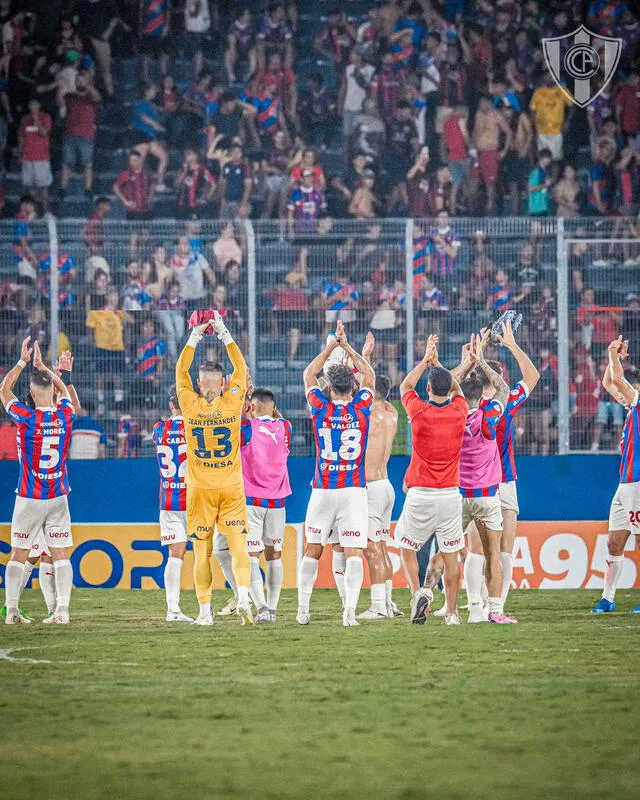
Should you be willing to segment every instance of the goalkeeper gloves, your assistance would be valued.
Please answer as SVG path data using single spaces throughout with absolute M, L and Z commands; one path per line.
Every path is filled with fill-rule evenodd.
M 200 342 L 203 336 L 204 332 L 209 325 L 208 322 L 192 327 L 190 335 L 187 344 L 195 349 Z
M 222 316 L 216 311 L 212 320 L 211 323 L 220 341 L 227 346 L 234 341 L 229 331 L 224 323 Z

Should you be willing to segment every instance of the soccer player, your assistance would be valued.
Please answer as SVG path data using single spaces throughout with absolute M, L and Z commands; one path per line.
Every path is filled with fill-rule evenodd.
M 255 389 L 251 398 L 251 417 L 242 419 L 242 442 L 241 453 L 249 535 L 247 542 L 251 563 L 251 577 L 250 594 L 258 610 L 255 622 L 275 622 L 283 579 L 282 551 L 286 518 L 285 498 L 291 494 L 287 465 L 287 460 L 290 452 L 292 429 L 291 423 L 280 416 L 277 410 L 273 392 L 267 389 Z M 267 596 L 265 597 L 259 559 L 263 550 L 265 554 Z
M 390 388 L 390 378 L 377 374 L 375 384 L 374 400 L 371 410 L 369 436 L 365 460 L 365 470 L 367 482 L 368 524 L 368 542 L 364 554 L 368 564 L 371 581 L 371 607 L 358 615 L 358 619 L 375 620 L 404 615 L 392 601 L 393 569 L 386 546 L 390 538 L 391 517 L 396 495 L 386 472 L 397 428 L 398 411 L 387 399 Z M 369 332 L 362 353 L 363 358 L 369 360 L 375 345 L 374 336 Z
M 70 598 L 73 581 L 73 571 L 67 548 L 72 546 L 71 527 L 67 496 L 70 490 L 66 462 L 75 412 L 66 386 L 62 379 L 44 365 L 37 341 L 30 347 L 30 336 L 22 342 L 20 361 L 7 373 L 0 387 L 0 398 L 7 413 L 18 427 L 20 462 L 20 471 L 11 529 L 12 549 L 5 576 L 7 616 L 6 625 L 26 622 L 18 610 L 18 602 L 29 552 L 41 528 L 53 562 L 56 597 L 56 608 L 43 622 L 47 624 L 68 624 Z M 35 370 L 30 382 L 30 393 L 35 405 L 34 410 L 17 400 L 13 390 L 23 370 L 32 359 Z M 54 406 L 54 392 L 58 393 L 59 399 Z
M 220 314 L 216 311 L 212 320 L 194 327 L 176 365 L 176 386 L 179 405 L 182 410 L 187 448 L 186 485 L 187 535 L 193 540 L 195 561 L 194 577 L 200 609 L 195 625 L 213 625 L 213 616 L 211 606 L 212 582 L 211 558 L 215 525 L 226 540 L 231 556 L 238 594 L 237 612 L 243 623 L 254 623 L 249 603 L 250 563 L 246 542 L 247 532 L 246 510 L 240 453 L 240 432 L 247 377 L 247 366 L 240 350 L 226 327 Z M 224 376 L 221 364 L 206 361 L 200 365 L 198 383 L 199 393 L 193 389 L 189 372 L 197 346 L 210 324 L 224 345 L 234 370 L 223 394 Z
M 540 376 L 538 370 L 521 347 L 516 342 L 510 320 L 503 327 L 503 333 L 499 338 L 500 343 L 513 355 L 520 369 L 522 377 L 510 391 L 504 414 L 498 424 L 496 437 L 501 460 L 502 478 L 499 491 L 503 522 L 503 529 L 500 547 L 500 555 L 503 572 L 503 578 L 501 598 L 504 606 L 506 601 L 513 574 L 513 553 L 519 509 L 516 484 L 516 472 L 514 446 L 514 424 L 516 415 L 539 381 Z M 481 540 L 473 522 L 467 530 L 467 543 L 471 557 L 465 561 L 465 577 L 467 584 L 476 587 L 473 591 L 477 594 L 477 586 L 483 581 L 484 559 Z M 482 373 L 483 393 L 486 398 L 493 398 L 493 387 L 487 378 Z M 487 361 L 488 365 L 502 377 L 503 367 L 499 361 Z
M 43 529 L 41 529 L 36 536 L 24 565 L 24 572 L 18 598 L 18 604 L 21 595 L 30 578 L 35 567 L 40 562 L 38 578 L 49 616 L 53 613 L 57 604 L 56 597 L 54 569 L 50 551 L 46 543 Z M 71 379 L 74 359 L 69 351 L 63 351 L 59 357 L 54 371 L 63 381 L 68 388 L 72 404 L 76 413 L 80 410 L 80 403 Z M 6 619 L 7 608 L 5 604 L 0 610 L 0 619 Z M 27 621 L 31 621 L 19 608 L 19 614 Z
M 628 356 L 628 341 L 623 341 L 621 336 L 608 346 L 608 364 L 603 379 L 603 386 L 615 400 L 627 409 L 621 444 L 620 482 L 611 504 L 609 520 L 608 554 L 605 563 L 603 595 L 591 613 L 608 613 L 616 611 L 615 592 L 623 567 L 625 546 L 630 534 L 640 535 L 640 381 L 632 385 L 625 377 L 622 363 Z M 640 605 L 633 609 L 631 613 L 640 613 Z
M 476 373 L 470 375 L 460 384 L 469 407 L 460 463 L 460 490 L 463 497 L 463 528 L 465 532 L 471 521 L 475 522 L 481 540 L 485 561 L 485 572 L 488 594 L 488 622 L 507 625 L 517 620 L 504 614 L 502 600 L 502 566 L 500 552 L 503 525 L 499 489 L 502 478 L 502 467 L 496 438 L 498 425 L 503 415 L 509 394 L 509 387 L 498 373 L 489 367 L 484 357 L 481 336 L 471 335 L 470 353 L 478 371 L 484 375 L 492 388 L 494 397 L 490 399 L 483 398 L 483 383 Z M 469 583 L 466 565 L 465 576 L 469 606 L 469 622 L 484 622 L 481 588 Z M 468 553 L 465 565 L 472 554 Z M 483 339 L 488 340 L 488 333 Z
M 403 568 L 412 594 L 411 609 L 411 623 L 425 624 L 433 595 L 431 590 L 420 586 L 417 552 L 435 534 L 444 562 L 444 576 L 447 600 L 446 625 L 460 625 L 457 607 L 459 572 L 458 554 L 464 547 L 462 520 L 462 502 L 460 494 L 460 459 L 468 408 L 457 381 L 450 372 L 439 364 L 437 349 L 438 337 L 433 335 L 428 338 L 424 358 L 405 378 L 400 386 L 401 400 L 411 424 L 412 446 L 410 465 L 405 476 L 407 495 L 395 533 L 395 539 L 401 550 Z M 428 369 L 428 401 L 422 400 L 414 388 Z M 463 368 L 471 370 L 471 361 L 468 357 Z
M 161 544 L 169 548 L 169 555 L 165 566 L 164 577 L 167 608 L 166 621 L 194 623 L 194 619 L 183 614 L 180 608 L 180 593 L 181 575 L 187 543 L 186 526 L 186 496 L 187 490 L 185 480 L 187 464 L 187 449 L 183 419 L 175 385 L 169 389 L 168 403 L 171 415 L 167 420 L 157 422 L 153 428 L 152 435 L 155 446 L 160 477 L 160 488 L 159 492 L 160 510 L 159 517 Z
M 298 579 L 298 603 L 297 622 L 302 625 L 310 623 L 309 604 L 318 569 L 318 562 L 332 530 L 339 531 L 338 539 L 343 548 L 346 561 L 344 580 L 345 592 L 343 623 L 345 627 L 358 625 L 355 612 L 363 579 L 362 553 L 367 544 L 368 523 L 365 462 L 375 375 L 371 365 L 348 344 L 342 322 L 338 321 L 335 334 L 325 348 L 305 369 L 304 382 L 312 419 L 316 449 L 316 468 L 305 523 L 305 546 Z M 328 383 L 327 394 L 320 390 L 317 378 L 333 351 L 340 345 L 362 376 L 362 387 L 354 394 L 354 374 L 348 366 L 338 363 L 328 368 L 325 377 Z

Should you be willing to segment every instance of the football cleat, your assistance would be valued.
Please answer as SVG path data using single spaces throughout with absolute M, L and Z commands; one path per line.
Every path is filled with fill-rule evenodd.
M 508 616 L 503 613 L 489 613 L 488 618 L 489 623 L 500 624 L 512 624 L 518 621 L 513 618 Z
M 277 621 L 277 612 L 274 610 L 269 610 L 269 617 L 268 621 L 272 623 L 278 622 Z
M 378 612 L 371 608 L 357 615 L 357 619 L 368 620 L 379 620 L 388 618 L 386 610 L 383 612 Z
M 179 610 L 176 612 L 168 612 L 166 616 L 166 622 L 183 622 L 192 624 L 196 621 L 194 619 L 184 614 Z
M 609 601 L 603 597 L 602 597 L 597 604 L 591 611 L 591 613 L 610 613 L 616 611 L 616 607 L 615 602 Z
M 254 618 L 251 609 L 250 601 L 245 605 L 238 604 L 236 613 L 241 619 L 241 625 L 254 625 Z
M 12 610 L 7 610 L 5 614 L 5 625 L 24 624 L 31 624 L 31 619 L 23 615 L 20 610 L 16 609 Z
M 640 614 L 640 605 L 637 606 L 628 613 L 635 614 Z
M 41 621 L 44 624 L 61 624 L 65 625 L 70 623 L 70 618 L 68 612 L 59 611 L 54 611 L 50 616 Z
M 33 618 L 29 617 L 22 609 L 18 609 L 18 613 L 21 619 L 21 623 L 28 624 L 33 622 Z M 7 608 L 5 604 L 4 606 L 0 607 L 0 620 L 6 619 L 7 615 Z
M 426 623 L 431 603 L 433 599 L 433 593 L 430 589 L 422 587 L 412 596 L 410 617 L 412 624 L 418 624 L 422 625 Z
M 433 612 L 433 616 L 436 617 L 445 617 L 447 612 L 446 611 L 446 602 L 444 606 L 439 609 Z
M 270 622 L 270 614 L 269 610 L 266 606 L 260 609 L 259 609 L 256 615 L 254 620 L 255 624 L 263 622 Z
M 470 603 L 469 606 L 469 615 L 467 621 L 469 623 L 478 623 L 485 622 L 489 619 L 485 615 L 483 607 L 481 603 Z
M 444 624 L 449 626 L 452 625 L 460 625 L 461 621 L 459 615 L 456 613 L 446 613 L 445 615 Z
M 310 615 L 308 610 L 303 610 L 299 609 L 296 618 L 296 622 L 300 625 L 308 625 L 310 621 Z
M 235 615 L 237 607 L 237 599 L 232 596 L 227 602 L 225 606 L 219 611 L 217 615 L 223 617 Z
M 199 614 L 199 616 L 194 620 L 192 624 L 199 626 L 213 626 L 214 623 L 212 614 L 205 615 Z
M 356 618 L 355 611 L 354 609 L 348 609 L 343 612 L 343 626 L 345 627 L 360 626 Z
M 522 315 L 517 313 L 515 310 L 511 309 L 504 312 L 493 324 L 491 328 L 491 342 L 496 345 L 499 344 L 499 339 L 502 335 L 502 327 L 506 322 L 511 321 L 512 325 L 512 330 L 514 334 L 522 321 Z
M 390 618 L 404 617 L 404 613 L 398 608 L 395 602 L 391 601 L 386 603 L 387 613 L 387 617 Z

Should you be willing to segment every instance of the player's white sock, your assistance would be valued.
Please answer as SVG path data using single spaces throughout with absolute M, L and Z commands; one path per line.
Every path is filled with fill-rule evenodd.
M 503 613 L 503 605 L 502 601 L 500 597 L 495 598 L 493 597 L 489 597 L 487 602 L 488 608 L 488 613 L 498 615 Z
M 311 594 L 317 577 L 318 569 L 318 560 L 304 556 L 301 562 L 300 566 L 298 582 L 298 608 L 308 612 Z
M 371 609 L 382 614 L 386 614 L 386 592 L 384 583 L 371 584 Z
M 238 597 L 237 586 L 232 568 L 232 557 L 229 550 L 215 550 L 214 554 L 220 565 L 226 581 L 231 588 L 236 598 Z
M 249 607 L 249 588 L 245 586 L 237 586 L 237 594 L 238 606 L 245 607 Z
M 50 614 L 54 612 L 57 604 L 56 591 L 55 576 L 53 564 L 41 561 L 39 569 L 39 581 L 41 590 L 48 610 Z
M 488 591 L 486 581 L 483 573 L 483 577 L 481 587 L 481 596 L 483 605 L 487 606 L 488 598 Z
M 258 610 L 262 609 L 266 606 L 263 579 L 260 567 L 259 557 L 252 557 L 250 559 L 251 565 L 250 594 L 252 599 Z
M 352 556 L 346 559 L 345 578 L 345 597 L 344 606 L 346 611 L 356 609 L 364 576 L 364 568 L 362 558 L 357 556 Z
M 343 552 L 337 551 L 333 548 L 332 555 L 332 568 L 335 584 L 342 602 L 344 606 L 345 600 L 345 580 L 346 558 Z
M 199 603 L 199 616 L 203 618 L 210 617 L 212 616 L 211 602 L 206 603 Z
M 5 604 L 9 610 L 17 609 L 19 597 L 22 585 L 22 581 L 24 570 L 24 564 L 11 559 L 6 565 L 5 578 Z
M 54 571 L 56 598 L 56 611 L 68 611 L 73 582 L 73 568 L 69 559 L 55 561 L 53 565 Z
M 513 557 L 512 553 L 506 552 L 502 552 L 500 553 L 503 571 L 503 581 L 501 597 L 504 605 L 507 598 L 513 574 Z
M 617 585 L 619 578 L 623 568 L 624 555 L 616 556 L 607 555 L 605 560 L 604 581 L 604 587 L 602 597 L 610 602 L 614 602 Z
M 267 596 L 267 606 L 272 611 L 276 610 L 279 602 L 283 581 L 284 571 L 282 559 L 280 558 L 267 562 L 266 578 Z
M 18 604 L 20 601 L 20 597 L 23 591 L 31 576 L 34 566 L 31 562 L 27 561 L 24 564 L 24 570 L 20 588 L 20 592 L 18 596 Z
M 393 579 L 385 579 L 385 599 L 386 603 L 391 603 L 392 601 Z
M 164 572 L 164 577 L 167 608 L 169 612 L 180 612 L 180 594 L 181 572 L 183 563 L 182 559 L 170 556 L 167 560 Z
M 482 603 L 482 586 L 483 580 L 484 556 L 470 552 L 468 552 L 464 565 L 464 580 L 469 604 Z

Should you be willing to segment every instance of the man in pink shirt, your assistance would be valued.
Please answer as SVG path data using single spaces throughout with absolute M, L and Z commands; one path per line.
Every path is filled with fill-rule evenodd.
M 485 574 L 488 591 L 488 621 L 501 624 L 517 621 L 503 613 L 502 588 L 502 567 L 500 555 L 500 545 L 502 533 L 502 516 L 499 492 L 499 486 L 502 480 L 502 466 L 496 437 L 498 424 L 503 415 L 510 389 L 500 375 L 488 366 L 484 358 L 482 337 L 473 335 L 469 346 L 472 359 L 477 362 L 477 371 L 486 377 L 494 390 L 493 399 L 483 399 L 483 382 L 475 372 L 462 382 L 461 388 L 469 407 L 460 463 L 460 491 L 462 495 L 463 531 L 473 520 L 480 534 L 485 558 Z M 481 587 L 466 581 L 469 606 L 469 622 L 484 622 Z M 465 563 L 465 576 L 469 567 Z
M 258 610 L 255 622 L 275 622 L 283 579 L 282 551 L 285 525 L 285 498 L 291 494 L 287 465 L 291 441 L 292 427 L 290 422 L 280 417 L 273 392 L 267 389 L 255 389 L 251 397 L 251 416 L 242 418 L 241 437 L 241 453 L 247 509 L 247 522 L 249 531 L 247 545 L 251 561 L 250 595 Z M 232 569 L 225 569 L 225 547 L 215 547 L 215 553 L 229 582 Z M 266 581 L 266 600 L 259 560 L 263 551 L 267 562 Z

